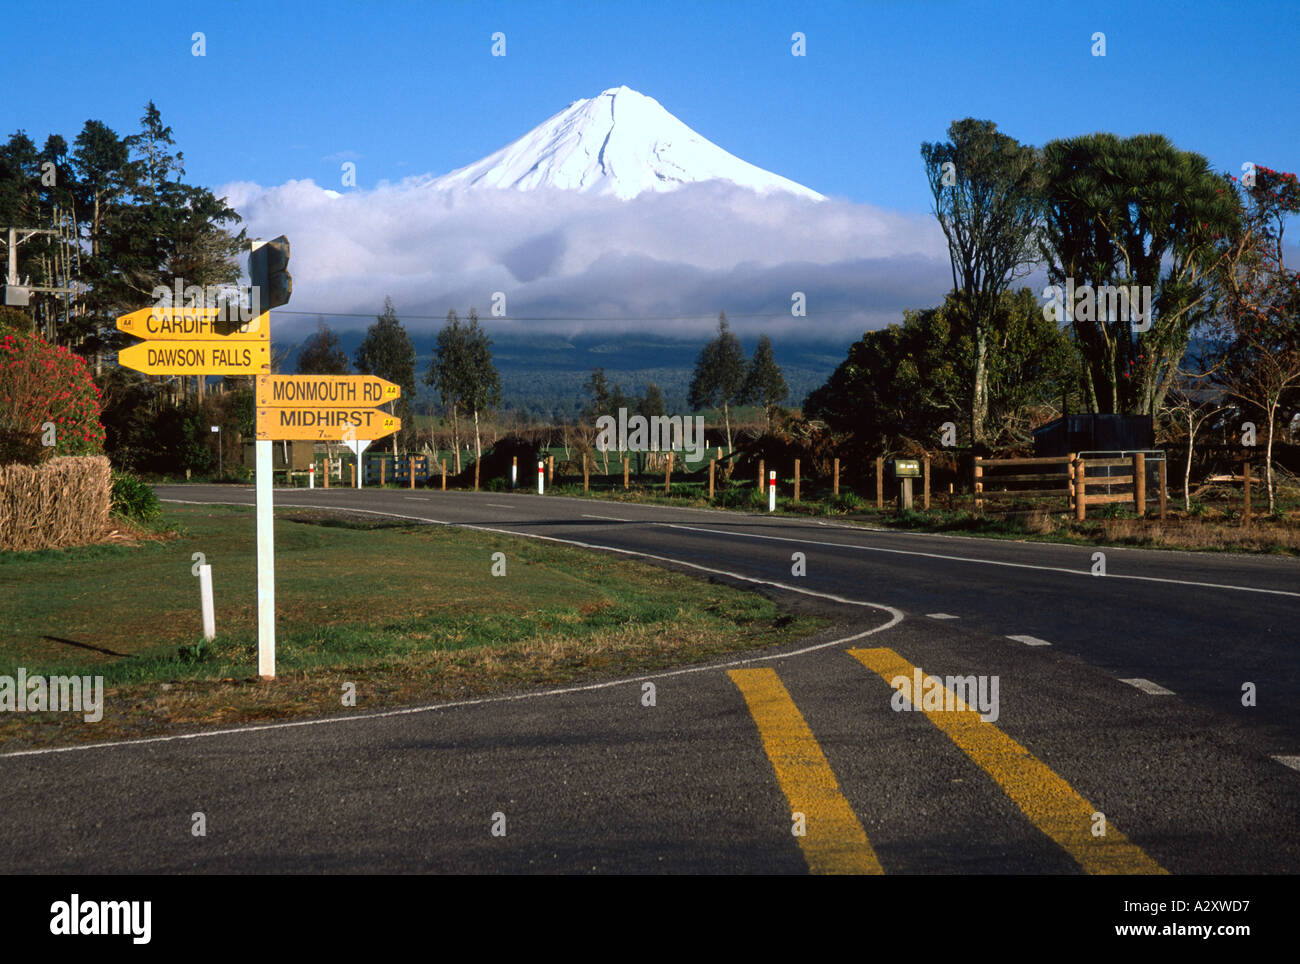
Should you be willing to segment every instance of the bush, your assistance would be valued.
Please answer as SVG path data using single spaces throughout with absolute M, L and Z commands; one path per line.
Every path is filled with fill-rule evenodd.
M 114 473 L 112 488 L 112 511 L 126 518 L 142 522 L 149 522 L 161 515 L 161 505 L 153 489 L 135 476 L 124 473 Z
M 13 332 L 0 337 L 0 463 L 17 462 L 32 465 L 54 456 L 102 455 L 105 433 L 100 418 L 100 393 L 84 361 L 64 347 L 51 344 L 35 333 Z
M 493 492 L 503 492 L 509 490 L 509 480 L 499 477 L 490 478 L 485 487 L 486 491 Z

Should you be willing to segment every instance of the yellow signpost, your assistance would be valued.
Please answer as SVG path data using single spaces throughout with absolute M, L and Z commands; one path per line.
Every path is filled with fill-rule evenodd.
M 401 390 L 399 385 L 374 376 L 360 375 L 306 375 L 290 376 L 271 375 L 256 378 L 256 404 L 262 408 L 298 408 L 320 406 L 360 406 L 371 407 L 394 401 L 400 397 Z
M 235 342 L 206 340 L 185 342 L 145 342 L 120 350 L 118 358 L 120 365 L 153 375 L 198 376 L 210 375 L 245 376 L 266 374 L 270 367 L 269 342 Z
M 245 342 L 269 342 L 269 314 L 261 314 L 246 322 L 242 320 L 237 308 L 227 310 L 216 307 L 191 308 L 187 307 L 148 307 L 118 317 L 115 324 L 118 330 L 142 339 L 179 341 L 210 340 Z
M 257 439 L 276 441 L 288 440 L 325 441 L 365 440 L 369 442 L 401 430 L 401 421 L 397 417 L 373 408 L 312 407 L 308 408 L 259 408 L 257 412 Z

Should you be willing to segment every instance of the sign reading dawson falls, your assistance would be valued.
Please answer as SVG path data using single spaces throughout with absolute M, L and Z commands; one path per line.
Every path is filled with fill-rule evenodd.
M 257 435 L 258 440 L 374 440 L 401 430 L 400 419 L 375 407 L 400 398 L 400 386 L 374 376 L 301 376 L 261 376 L 256 379 Z

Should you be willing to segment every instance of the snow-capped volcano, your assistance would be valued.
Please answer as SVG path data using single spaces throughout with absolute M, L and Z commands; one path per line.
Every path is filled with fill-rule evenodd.
M 672 115 L 654 99 L 622 85 L 604 91 L 594 98 L 578 100 L 511 144 L 477 162 L 432 180 L 430 187 L 441 190 L 487 187 L 526 190 L 549 187 L 630 199 L 642 193 L 671 191 L 687 183 L 721 180 L 761 193 L 786 192 L 818 201 L 825 197 L 795 182 L 745 162 L 707 140 Z

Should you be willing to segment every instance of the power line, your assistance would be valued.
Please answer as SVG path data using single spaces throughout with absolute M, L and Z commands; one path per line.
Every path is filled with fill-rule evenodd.
M 715 314 L 693 314 L 673 316 L 582 316 L 479 316 L 481 320 L 527 322 L 599 322 L 603 323 L 628 322 L 717 320 Z M 809 312 L 804 316 L 792 316 L 788 312 L 762 313 L 727 313 L 728 320 L 765 319 L 788 318 L 793 321 L 805 321 L 846 317 L 861 314 L 863 309 L 846 309 L 842 311 Z M 275 309 L 277 315 L 295 315 L 309 317 L 369 318 L 378 316 L 371 313 L 358 312 L 302 311 Z M 413 320 L 446 321 L 446 315 L 414 315 L 398 312 L 399 318 Z

